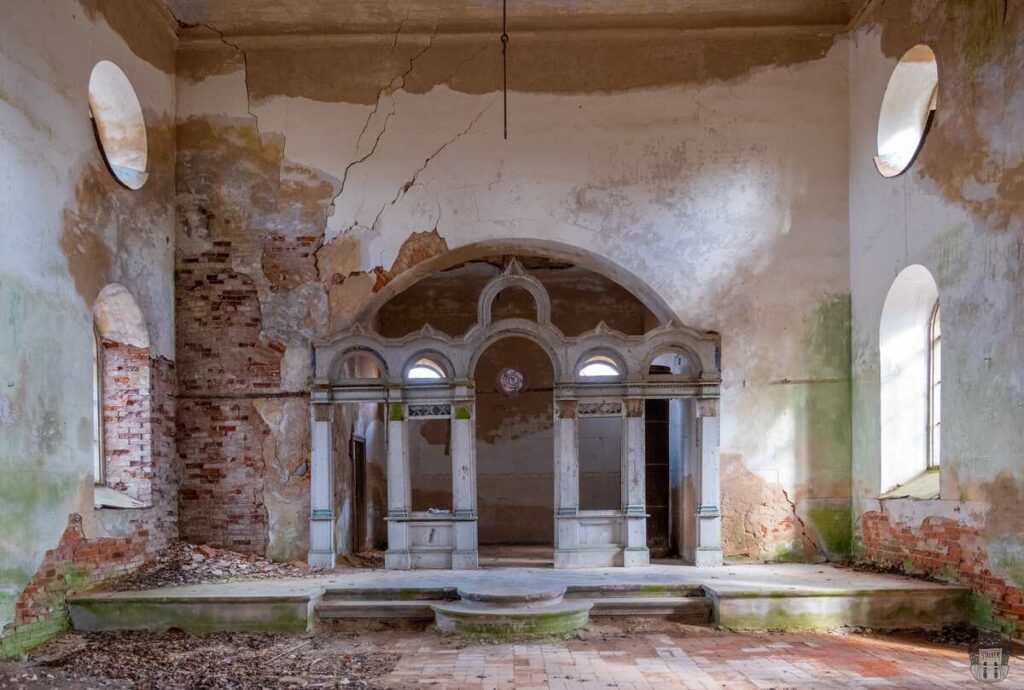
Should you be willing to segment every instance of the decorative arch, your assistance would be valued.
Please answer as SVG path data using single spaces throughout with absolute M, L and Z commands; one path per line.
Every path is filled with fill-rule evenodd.
M 685 380 L 695 379 L 699 381 L 701 374 L 700 358 L 685 344 L 675 344 L 661 345 L 652 349 L 644 359 L 642 368 L 648 378 L 653 379 L 668 379 L 679 378 Z M 675 355 L 685 358 L 691 373 L 689 374 L 672 372 L 663 374 L 651 374 L 650 370 L 657 360 L 666 355 Z
M 502 274 L 488 283 L 482 291 L 478 299 L 477 316 L 477 322 L 479 326 L 485 328 L 492 324 L 492 309 L 494 301 L 501 292 L 510 288 L 521 288 L 527 292 L 533 297 L 536 307 L 537 323 L 543 326 L 549 325 L 551 321 L 551 309 L 550 298 L 545 288 L 537 278 L 528 274 L 517 259 L 512 259 L 506 266 Z
M 619 284 L 646 306 L 662 325 L 681 321 L 665 300 L 637 275 L 620 265 L 599 254 L 577 246 L 543 239 L 519 238 L 514 239 L 490 240 L 464 245 L 421 262 L 399 274 L 382 287 L 358 312 L 351 322 L 369 330 L 380 308 L 396 295 L 408 289 L 427 276 L 443 271 L 463 263 L 495 256 L 512 256 L 521 255 L 542 256 L 553 260 L 571 263 L 599 274 Z
M 500 340 L 511 337 L 519 337 L 530 341 L 539 346 L 549 357 L 556 381 L 563 377 L 565 369 L 556 348 L 552 346 L 550 339 L 544 337 L 538 329 L 530 328 L 531 322 L 519 323 L 506 323 L 505 327 L 495 330 L 476 341 L 466 371 L 466 378 L 471 379 L 474 375 L 480 358 L 487 349 Z
M 366 346 L 354 345 L 338 355 L 331 364 L 329 376 L 331 381 L 338 382 L 349 380 L 364 381 L 372 381 L 388 378 L 388 369 L 386 361 L 375 348 Z M 372 361 L 379 369 L 379 376 L 351 376 L 345 373 L 346 364 L 360 358 Z
M 449 382 L 454 378 L 455 372 L 451 362 L 445 355 L 435 349 L 428 349 L 415 352 L 408 359 L 402 369 L 402 378 L 404 382 L 427 384 L 432 383 L 439 384 Z M 441 375 L 435 379 L 428 378 L 418 382 L 415 376 L 409 376 L 415 368 L 422 368 L 435 370 Z
M 627 377 L 628 373 L 624 357 L 613 349 L 606 347 L 598 347 L 588 351 L 578 358 L 573 368 L 573 377 L 578 381 L 616 381 L 623 380 Z M 602 363 L 615 370 L 614 374 L 585 375 L 581 373 L 589 366 L 600 366 Z

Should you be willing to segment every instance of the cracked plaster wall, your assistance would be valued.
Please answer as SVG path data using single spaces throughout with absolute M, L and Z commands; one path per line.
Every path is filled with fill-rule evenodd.
M 62 594 L 133 567 L 176 534 L 176 485 L 173 440 L 173 306 L 174 34 L 142 1 L 112 21 L 107 2 L 42 1 L 5 3 L 0 28 L 0 292 L 0 631 L 0 656 L 16 652 L 66 624 Z M 151 448 L 155 463 L 153 509 L 97 512 L 93 507 L 93 303 L 101 288 L 113 281 L 127 287 L 142 309 L 151 345 L 154 424 Z M 103 58 L 119 64 L 136 88 L 149 129 L 150 178 L 137 193 L 121 187 L 107 170 L 96 143 L 88 111 L 88 84 L 92 67 Z M 148 36 L 144 49 L 133 40 Z
M 849 512 L 849 336 L 847 192 L 847 45 L 830 37 L 771 30 L 754 36 L 734 32 L 630 32 L 612 38 L 583 34 L 535 36 L 516 44 L 511 75 L 510 139 L 502 141 L 498 51 L 477 37 L 403 35 L 315 40 L 292 37 L 275 42 L 207 36 L 185 42 L 178 56 L 179 344 L 181 377 L 204 396 L 224 396 L 243 408 L 262 395 L 302 396 L 309 373 L 309 340 L 343 329 L 369 304 L 374 292 L 419 261 L 484 241 L 552 241 L 595 253 L 652 288 L 686 324 L 723 333 L 722 449 L 765 486 L 766 515 L 782 512 L 785 525 L 755 536 L 755 548 L 739 548 L 745 527 L 726 520 L 727 553 L 758 558 L 804 554 L 804 531 L 815 511 Z M 241 509 L 224 509 L 225 526 L 263 510 L 258 476 L 253 495 Z M 186 466 L 251 464 L 251 459 L 184 452 Z M 194 482 L 227 506 L 225 492 L 197 477 Z M 214 344 L 245 342 L 244 354 L 225 355 Z M 258 542 L 266 527 L 258 519 L 244 541 Z
M 854 509 L 860 550 L 867 557 L 969 583 L 986 595 L 979 615 L 986 622 L 1020 632 L 1024 609 L 1019 604 L 1024 583 L 1024 544 L 1019 523 L 1024 499 L 1024 274 L 1024 84 L 1020 69 L 1024 54 L 1024 9 L 1019 3 L 918 0 L 876 5 L 851 39 L 851 101 L 850 216 L 853 347 L 853 453 Z M 942 419 L 940 500 L 875 500 L 880 488 L 879 365 L 878 329 L 885 297 L 899 270 L 911 264 L 925 265 L 938 284 L 942 324 Z M 936 52 L 939 69 L 938 109 L 918 157 L 906 173 L 892 180 L 879 177 L 872 162 L 878 108 L 889 76 L 902 52 L 922 41 Z

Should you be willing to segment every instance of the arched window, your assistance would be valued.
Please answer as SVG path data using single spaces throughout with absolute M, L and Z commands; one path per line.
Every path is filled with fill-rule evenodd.
M 929 467 L 938 467 L 940 463 L 941 395 L 941 332 L 939 303 L 937 299 L 932 308 L 929 330 L 929 454 L 928 461 Z
M 598 354 L 587 357 L 583 362 L 578 371 L 579 378 L 608 378 L 619 377 L 621 374 L 618 363 L 611 357 L 607 355 Z
M 880 487 L 884 498 L 908 497 L 919 498 L 937 498 L 939 490 L 938 469 L 940 462 L 940 432 L 941 338 L 937 285 L 927 269 L 918 264 L 903 269 L 894 281 L 884 303 L 879 331 L 880 377 Z
M 436 361 L 428 357 L 421 357 L 414 362 L 406 371 L 406 379 L 411 382 L 423 382 L 440 381 L 446 379 L 447 375 L 444 368 Z

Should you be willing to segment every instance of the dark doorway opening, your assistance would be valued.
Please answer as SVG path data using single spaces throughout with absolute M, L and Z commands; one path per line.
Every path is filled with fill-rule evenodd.
M 510 336 L 494 342 L 481 354 L 474 372 L 476 391 L 477 491 L 478 530 L 481 561 L 486 564 L 495 559 L 502 565 L 544 566 L 553 561 L 554 523 L 554 477 L 553 366 L 545 350 L 527 338 Z

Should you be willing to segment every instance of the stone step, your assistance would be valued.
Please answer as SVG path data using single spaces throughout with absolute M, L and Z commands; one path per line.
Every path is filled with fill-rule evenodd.
M 466 587 L 458 589 L 458 595 L 463 601 L 496 607 L 510 607 L 548 603 L 552 604 L 561 602 L 566 592 L 566 587 L 527 588 L 523 587 L 511 587 L 489 588 Z
M 434 616 L 432 605 L 445 603 L 445 600 L 410 599 L 406 600 L 368 600 L 364 601 L 342 600 L 322 601 L 315 606 L 315 615 L 321 620 L 373 620 L 383 622 L 395 620 L 432 620 Z
M 568 585 L 565 597 L 570 598 L 583 598 L 597 601 L 602 598 L 645 597 L 704 597 L 705 593 L 701 585 L 687 584 L 600 584 L 596 585 Z
M 705 597 L 655 597 L 625 596 L 623 597 L 605 597 L 592 600 L 594 605 L 590 614 L 593 617 L 655 617 L 668 618 L 674 621 L 696 625 L 707 625 L 711 623 L 713 615 L 713 606 L 711 601 Z
M 446 602 L 433 605 L 436 625 L 439 631 L 467 635 L 492 637 L 557 635 L 572 632 L 588 624 L 592 602 L 583 600 L 563 601 L 547 601 L 515 606 L 495 605 L 473 601 L 460 600 L 455 602 Z
M 365 588 L 331 587 L 326 589 L 322 598 L 323 601 L 357 601 L 361 602 L 384 601 L 442 601 L 459 599 L 456 587 L 392 588 Z

